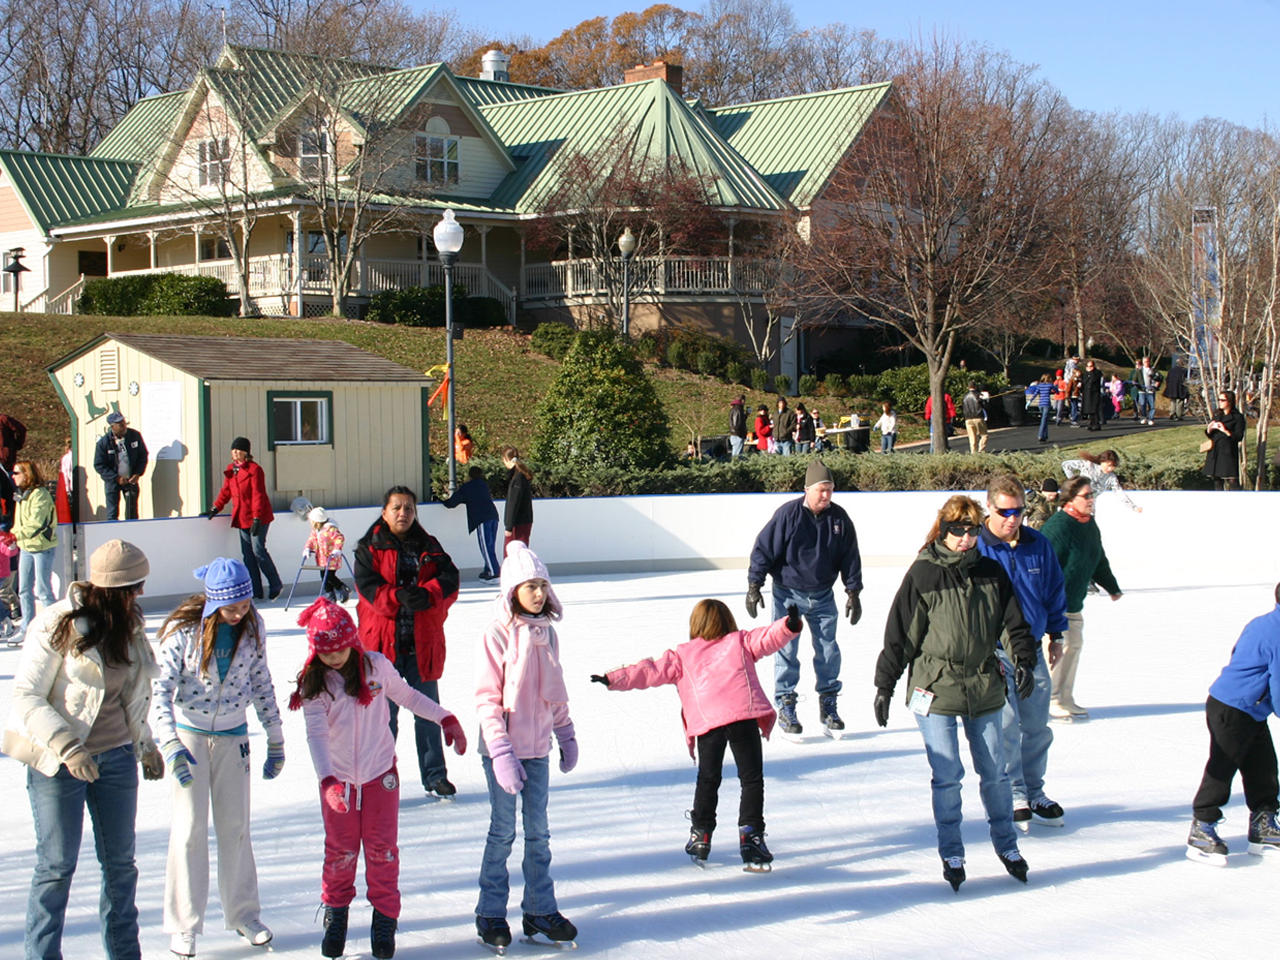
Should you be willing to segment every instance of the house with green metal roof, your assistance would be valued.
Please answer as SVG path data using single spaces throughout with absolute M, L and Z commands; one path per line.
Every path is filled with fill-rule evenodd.
M 86 277 L 160 272 L 211 275 L 224 279 L 233 295 L 243 287 L 257 312 L 309 316 L 333 309 L 316 179 L 337 172 L 338 193 L 364 194 L 360 217 L 382 217 L 386 226 L 356 245 L 348 305 L 358 311 L 378 291 L 443 282 L 431 239 L 432 226 L 451 207 L 467 235 L 454 275 L 473 295 L 494 297 L 513 322 L 518 312 L 579 319 L 606 296 L 599 268 L 530 226 L 557 213 L 550 207 L 574 169 L 568 158 L 616 149 L 621 134 L 630 158 L 686 171 L 703 185 L 703 206 L 714 237 L 698 249 L 639 249 L 632 262 L 637 308 L 631 322 L 637 329 L 678 320 L 730 335 L 743 301 L 763 300 L 766 263 L 751 260 L 749 239 L 778 224 L 802 229 L 838 166 L 852 156 L 873 118 L 891 101 L 888 83 L 715 108 L 683 99 L 676 68 L 640 67 L 620 86 L 569 92 L 508 82 L 501 53 L 490 52 L 480 77 L 457 77 L 442 63 L 401 70 L 346 60 L 228 45 L 214 64 L 200 71 L 189 89 L 140 100 L 87 158 L 0 151 L 0 243 L 26 253 L 19 305 L 30 310 L 71 311 Z

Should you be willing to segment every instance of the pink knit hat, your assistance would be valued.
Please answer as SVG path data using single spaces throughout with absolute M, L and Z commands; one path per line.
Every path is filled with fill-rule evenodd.
M 538 556 L 521 541 L 513 540 L 507 547 L 505 559 L 502 564 L 500 572 L 500 593 L 498 599 L 498 607 L 504 614 L 509 616 L 512 609 L 512 600 L 516 590 L 523 583 L 533 579 L 542 579 L 548 582 L 548 601 L 543 613 L 554 620 L 560 619 L 560 614 L 556 611 L 562 608 L 551 582 L 547 568 Z
M 323 597 L 319 598 L 299 615 L 298 624 L 306 628 L 308 640 L 308 658 L 303 673 L 320 653 L 335 653 L 347 648 L 356 649 L 361 687 L 357 698 L 362 705 L 368 705 L 373 699 L 366 680 L 363 650 L 355 623 L 345 609 Z M 289 709 L 300 709 L 302 702 L 300 688 L 290 697 Z

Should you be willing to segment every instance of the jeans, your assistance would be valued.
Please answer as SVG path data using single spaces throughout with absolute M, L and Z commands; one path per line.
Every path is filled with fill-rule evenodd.
M 25 960 L 61 960 L 65 913 L 80 848 L 85 806 L 89 810 L 102 877 L 99 913 L 106 960 L 134 960 L 141 957 L 137 908 L 135 902 L 138 872 L 135 860 L 135 827 L 138 785 L 137 765 L 133 745 L 125 745 L 93 756 L 99 768 L 99 779 L 92 784 L 73 778 L 64 764 L 52 778 L 28 767 L 27 786 L 35 826 L 37 859 L 27 911 L 25 935 Z
M 421 779 L 424 789 L 430 791 L 437 782 L 447 777 L 447 770 L 443 748 L 440 728 L 437 724 L 414 715 L 414 727 L 416 751 Z M 410 686 L 439 703 L 438 682 L 420 680 L 416 655 L 397 659 L 396 668 Z M 398 721 L 399 705 L 389 701 L 390 715 L 390 727 L 393 739 L 398 735 Z
M 486 576 L 498 576 L 501 565 L 496 553 L 495 544 L 498 525 L 498 520 L 495 518 L 484 522 L 476 528 L 476 534 Z
M 107 512 L 107 519 L 112 521 L 119 520 L 119 506 L 122 495 L 125 503 L 125 520 L 138 520 L 138 507 L 139 487 L 136 482 L 122 486 L 114 481 L 107 481 L 105 485 Z
M 1039 407 L 1040 415 L 1040 421 L 1038 439 L 1044 441 L 1048 441 L 1048 424 L 1051 412 L 1051 407 L 1046 404 Z
M 1137 395 L 1137 401 L 1138 415 L 1140 419 L 1153 419 L 1155 402 L 1154 396 L 1154 392 L 1143 391 L 1139 391 Z
M 732 435 L 730 435 L 729 439 L 731 458 L 737 458 L 743 455 L 744 438 Z
M 1072 397 L 1068 399 L 1069 411 L 1069 415 L 1072 423 L 1078 423 L 1080 415 L 1080 402 L 1078 397 Z
M 1002 646 L 997 651 L 1004 668 L 1008 691 L 1001 717 L 1006 768 L 1014 801 L 1029 804 L 1045 797 L 1044 784 L 1048 751 L 1054 737 L 1049 724 L 1049 710 L 1051 683 L 1047 661 L 1042 654 L 1038 654 L 1034 671 L 1035 685 L 1031 696 L 1024 700 L 1017 698 L 1014 663 Z
M 274 563 L 265 545 L 271 523 L 260 524 L 258 536 L 252 536 L 248 528 L 239 528 L 242 559 L 249 572 L 255 599 L 263 599 L 262 574 L 267 578 L 269 595 L 278 594 L 282 589 L 282 583 Z
M 896 432 L 892 432 L 882 434 L 881 443 L 881 453 L 893 453 L 896 440 Z
M 758 722 L 754 719 L 745 719 L 714 728 L 697 738 L 698 770 L 691 820 L 693 828 L 713 833 L 717 825 L 716 812 L 726 746 L 731 749 L 741 786 L 738 826 L 751 826 L 756 832 L 763 832 L 765 826 L 763 816 L 764 785 L 762 762 L 762 739 Z
M 1194 815 L 1197 819 L 1214 823 L 1222 818 L 1221 807 L 1228 802 L 1232 784 L 1237 770 L 1241 775 L 1247 807 L 1251 813 L 1263 811 L 1276 812 L 1278 803 L 1277 758 L 1267 720 L 1257 721 L 1248 714 L 1211 696 L 1206 701 L 1206 720 L 1211 736 L 1210 754 L 1200 786 L 1193 802 Z
M 551 858 L 547 812 L 549 781 L 548 757 L 521 759 L 527 778 L 518 794 L 509 794 L 497 783 L 489 756 L 482 756 L 482 762 L 488 786 L 491 814 L 479 877 L 480 894 L 476 909 L 477 916 L 505 919 L 509 894 L 509 877 L 507 861 L 514 843 L 517 798 L 520 798 L 524 838 L 522 913 L 543 916 L 558 912 L 553 882 L 549 872 Z
M 774 620 L 786 618 L 788 605 L 796 604 L 801 615 L 808 623 L 814 650 L 813 664 L 816 677 L 816 689 L 819 694 L 838 693 L 842 685 L 840 681 L 841 655 L 836 639 L 838 610 L 831 590 L 811 592 L 791 589 L 783 586 L 775 578 L 771 588 Z M 798 636 L 775 654 L 775 699 L 794 693 L 800 675 L 799 640 Z
M 1001 711 L 996 711 L 979 717 L 962 717 L 938 715 L 914 715 L 922 734 L 931 771 L 932 804 L 938 835 L 939 854 L 944 859 L 965 856 L 961 830 L 961 782 L 965 771 L 959 754 L 958 725 L 963 723 L 973 765 L 980 779 L 980 793 L 987 816 L 992 844 L 998 854 L 1007 854 L 1018 849 L 1013 819 L 1012 797 L 1005 764 L 1000 723 Z
M 47 550 L 38 552 L 20 551 L 18 562 L 19 570 L 19 590 L 22 619 L 20 627 L 20 635 L 25 637 L 26 632 L 35 615 L 35 605 L 37 597 L 46 606 L 52 605 L 56 600 L 52 587 L 51 579 L 57 547 L 55 546 Z
M 1055 425 L 1060 425 L 1064 417 L 1064 411 L 1065 401 L 1062 399 L 1058 399 L 1053 402 L 1054 406 L 1054 415 Z
M 777 443 L 777 453 L 781 455 L 788 456 L 792 455 L 793 449 L 793 442 L 789 440 L 779 440 Z
M 812 441 L 796 441 L 796 452 L 800 454 L 805 454 L 812 451 L 813 443 Z

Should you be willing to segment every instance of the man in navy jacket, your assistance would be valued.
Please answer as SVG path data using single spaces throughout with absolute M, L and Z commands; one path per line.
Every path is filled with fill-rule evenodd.
M 127 425 L 126 419 L 120 412 L 113 412 L 106 417 L 110 429 L 99 438 L 95 448 L 94 467 L 105 483 L 108 520 L 119 520 L 119 505 L 122 495 L 125 502 L 125 520 L 138 519 L 139 482 L 148 464 L 149 455 L 141 434 Z

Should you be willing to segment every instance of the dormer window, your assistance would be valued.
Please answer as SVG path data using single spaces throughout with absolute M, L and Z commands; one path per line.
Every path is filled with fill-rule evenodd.
M 219 185 L 227 181 L 230 171 L 230 147 L 228 138 L 202 140 L 198 145 L 199 177 L 199 186 Z
M 327 133 L 314 119 L 303 122 L 299 137 L 299 170 L 301 178 L 311 180 L 318 179 L 327 175 L 330 158 L 330 146 Z
M 432 117 L 427 123 L 424 130 L 416 134 L 416 176 L 419 181 L 434 184 L 453 184 L 458 182 L 460 174 L 460 139 L 450 135 L 447 122 L 438 117 Z

